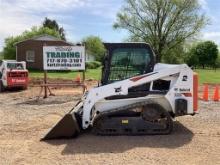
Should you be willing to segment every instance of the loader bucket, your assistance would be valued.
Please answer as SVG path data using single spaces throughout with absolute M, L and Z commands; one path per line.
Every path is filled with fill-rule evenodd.
M 77 136 L 79 134 L 80 130 L 80 128 L 78 122 L 76 118 L 75 113 L 68 113 L 50 130 L 42 140 L 62 139 L 72 138 Z

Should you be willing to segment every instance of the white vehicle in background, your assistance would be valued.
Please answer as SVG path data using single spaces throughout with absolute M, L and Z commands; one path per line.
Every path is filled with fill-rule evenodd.
M 28 83 L 28 71 L 26 68 L 26 62 L 18 62 L 14 60 L 1 60 L 0 63 L 0 92 L 4 91 L 5 89 L 14 88 L 18 88 L 27 89 Z

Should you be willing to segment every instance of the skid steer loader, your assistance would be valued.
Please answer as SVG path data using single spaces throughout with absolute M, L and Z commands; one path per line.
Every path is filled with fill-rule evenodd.
M 173 125 L 172 119 L 177 116 L 190 115 L 195 115 L 198 111 L 198 76 L 185 64 L 178 65 L 158 64 L 154 64 L 154 54 L 150 46 L 145 43 L 105 43 L 107 51 L 103 65 L 101 84 L 97 87 L 93 88 L 86 92 L 81 99 L 72 110 L 61 119 L 46 135 L 43 140 L 75 137 L 84 130 L 89 129 L 94 133 L 100 135 L 148 135 L 167 134 L 171 133 Z
M 27 89 L 28 85 L 28 71 L 26 68 L 26 64 L 24 61 L 20 62 L 13 60 L 0 60 L 0 93 L 2 92 L 6 89 L 18 88 Z

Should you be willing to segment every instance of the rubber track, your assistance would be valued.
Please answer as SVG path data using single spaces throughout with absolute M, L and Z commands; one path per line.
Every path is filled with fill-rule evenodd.
M 159 105 L 157 103 L 149 99 L 150 100 L 142 101 L 144 102 L 139 102 L 132 104 L 121 107 L 115 109 L 109 110 L 105 112 L 99 113 L 93 120 L 93 133 L 100 135 L 107 136 L 105 135 L 112 136 L 116 136 L 127 135 L 125 134 L 119 134 L 108 132 L 107 134 L 106 130 L 104 134 L 101 129 L 97 128 L 97 125 L 99 121 L 110 115 L 123 112 L 131 109 L 140 108 L 140 107 L 152 104 L 156 104 Z M 160 135 L 167 134 L 171 133 L 171 132 L 173 128 L 173 122 L 169 113 L 162 107 L 165 112 L 166 115 L 168 119 L 168 123 L 167 126 L 168 128 L 163 131 L 157 132 L 159 131 L 148 133 L 144 133 L 138 134 L 140 133 L 135 134 L 131 134 L 134 136 L 139 135 Z

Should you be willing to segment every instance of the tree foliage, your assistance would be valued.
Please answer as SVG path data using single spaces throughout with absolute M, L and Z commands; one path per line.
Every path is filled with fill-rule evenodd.
M 217 59 L 215 65 L 216 68 L 220 68 L 220 54 L 219 54 Z
M 83 38 L 83 43 L 85 43 L 86 47 L 86 53 L 90 55 L 93 55 L 96 59 L 96 60 L 101 62 L 103 60 L 105 52 L 106 51 L 101 39 L 99 37 L 95 36 L 90 36 L 86 37 L 84 40 Z
M 121 11 L 117 15 L 117 20 L 113 27 L 118 28 L 127 29 L 130 35 L 130 40 L 135 41 L 143 41 L 151 44 L 153 48 L 156 55 L 156 61 L 159 62 L 161 61 L 163 55 L 168 55 L 167 58 L 168 58 L 171 51 L 183 43 L 188 39 L 193 37 L 208 23 L 207 19 L 200 11 L 201 6 L 199 4 L 197 0 L 127 0 L 123 7 Z
M 189 65 L 198 66 L 203 66 L 201 67 L 205 68 L 205 66 L 209 66 L 214 68 L 216 65 L 217 60 L 219 52 L 218 51 L 218 47 L 214 42 L 210 41 L 204 41 L 206 42 L 201 42 L 191 48 L 187 62 Z
M 64 28 L 59 26 L 59 25 L 56 20 L 53 20 L 46 17 L 44 21 L 43 22 L 43 27 L 46 27 L 50 29 L 56 30 L 59 34 L 61 38 L 61 39 L 66 40 Z
M 0 60 L 3 59 L 4 55 L 3 57 L 3 53 L 4 52 L 0 51 Z
M 191 47 L 189 51 L 188 51 L 185 59 L 185 63 L 186 63 L 190 66 L 191 66 L 195 67 L 199 65 L 199 59 L 196 55 L 195 53 L 196 51 L 196 46 L 195 45 Z
M 3 49 L 4 58 L 7 59 L 15 59 L 16 57 L 16 50 L 15 45 L 16 43 L 24 40 L 27 39 L 31 38 L 35 36 L 46 34 L 59 38 L 60 38 L 60 36 L 58 32 L 56 30 L 43 27 L 37 27 L 35 26 L 30 29 L 32 30 L 27 30 L 25 31 L 20 35 L 13 37 L 9 37 L 5 39 L 5 45 Z
M 186 54 L 187 54 L 184 48 L 184 45 L 177 45 L 177 46 L 169 51 L 169 53 L 163 55 L 162 58 L 162 62 L 170 64 L 179 64 L 184 63 L 184 59 L 186 58 Z

